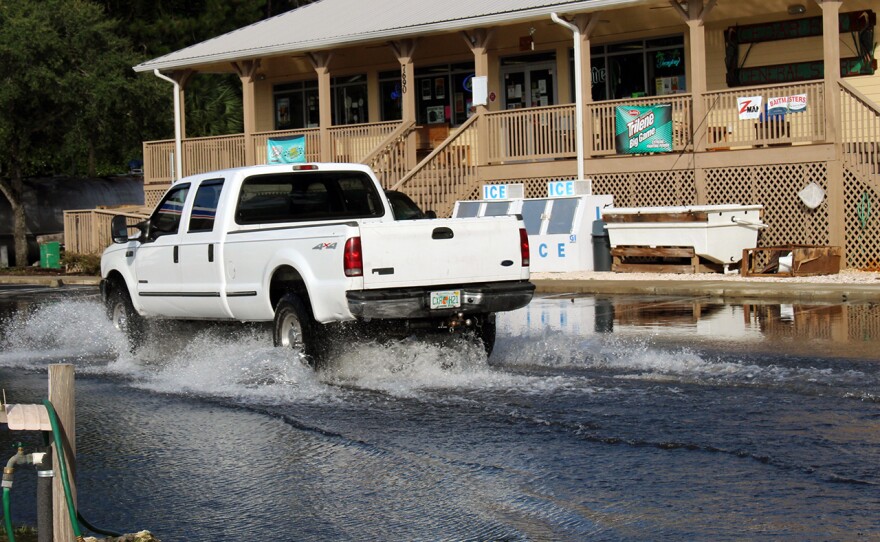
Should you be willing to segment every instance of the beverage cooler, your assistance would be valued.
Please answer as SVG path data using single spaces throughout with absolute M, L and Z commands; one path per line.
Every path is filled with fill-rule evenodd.
M 565 272 L 594 270 L 592 239 L 593 222 L 601 219 L 602 208 L 613 206 L 613 196 L 584 194 L 589 191 L 589 185 L 582 185 L 585 181 L 558 181 L 548 183 L 548 194 L 558 194 L 540 198 L 523 198 L 521 185 L 485 185 L 483 193 L 484 199 L 456 202 L 452 217 L 483 217 L 521 214 L 529 237 L 531 266 L 531 272 Z

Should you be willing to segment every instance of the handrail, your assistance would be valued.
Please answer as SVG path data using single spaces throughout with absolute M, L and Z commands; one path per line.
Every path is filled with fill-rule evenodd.
M 417 174 L 419 173 L 442 152 L 448 148 L 454 141 L 463 136 L 467 129 L 473 124 L 475 124 L 482 115 L 482 111 L 477 111 L 477 113 L 470 117 L 461 125 L 453 136 L 448 138 L 439 145 L 410 171 L 410 172 L 394 185 L 392 186 L 391 190 L 397 190 Z
M 880 108 L 862 93 L 844 81 L 839 81 L 840 93 L 840 145 L 843 161 L 849 170 L 876 190 L 880 192 Z
M 850 94 L 868 108 L 873 110 L 880 117 L 880 106 L 873 103 L 873 101 L 860 91 L 844 80 L 840 80 L 839 84 L 842 89 Z
M 361 162 L 373 169 L 383 188 L 387 188 L 407 173 L 411 164 L 410 155 L 415 152 L 415 144 L 410 144 L 410 135 L 416 128 L 416 122 L 411 120 L 402 123 L 365 158 Z
M 374 149 L 371 153 L 361 160 L 361 163 L 367 165 L 372 165 L 379 154 L 385 152 L 400 136 L 409 134 L 414 129 L 416 125 L 415 121 L 412 120 L 403 122 L 382 141 Z

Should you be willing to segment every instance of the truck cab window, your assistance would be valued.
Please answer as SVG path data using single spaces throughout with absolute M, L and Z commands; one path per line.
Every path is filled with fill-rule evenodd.
M 385 213 L 380 197 L 368 175 L 358 172 L 315 171 L 252 176 L 243 181 L 234 218 L 238 224 L 253 224 L 335 219 L 378 217 Z
M 163 235 L 174 234 L 178 232 L 180 222 L 189 187 L 189 184 L 174 188 L 168 192 L 150 219 L 150 238 L 154 239 Z
M 203 181 L 197 190 L 190 218 L 188 231 L 191 233 L 196 232 L 208 232 L 213 230 L 216 212 L 223 184 L 223 179 Z

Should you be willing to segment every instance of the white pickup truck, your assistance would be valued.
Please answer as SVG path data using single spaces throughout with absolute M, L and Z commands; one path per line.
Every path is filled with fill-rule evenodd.
M 254 166 L 196 175 L 174 182 L 149 219 L 135 226 L 141 233 L 130 237 L 124 216 L 113 217 L 113 244 L 103 252 L 101 292 L 110 317 L 116 327 L 127 332 L 134 348 L 142 340 L 146 318 L 274 322 L 274 345 L 298 349 L 311 364 L 322 359 L 324 323 L 350 321 L 395 321 L 407 329 L 424 328 L 472 331 L 490 354 L 495 341 L 495 313 L 520 308 L 531 300 L 535 286 L 529 281 L 529 251 L 527 234 L 519 217 L 460 219 L 395 220 L 394 208 L 370 169 L 358 164 L 306 164 Z

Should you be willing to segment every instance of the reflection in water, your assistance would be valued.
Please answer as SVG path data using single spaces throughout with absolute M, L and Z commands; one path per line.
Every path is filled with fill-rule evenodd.
M 548 296 L 532 303 L 521 321 L 511 320 L 507 322 L 512 333 L 525 333 L 551 329 L 570 335 L 583 335 L 613 333 L 625 335 L 655 330 L 663 341 L 685 336 L 699 343 L 737 341 L 753 347 L 758 345 L 781 346 L 794 353 L 801 351 L 843 357 L 875 357 L 880 345 L 880 304 L 796 304 L 755 301 L 726 303 L 720 300 L 635 296 L 598 297 L 586 296 L 570 297 Z

